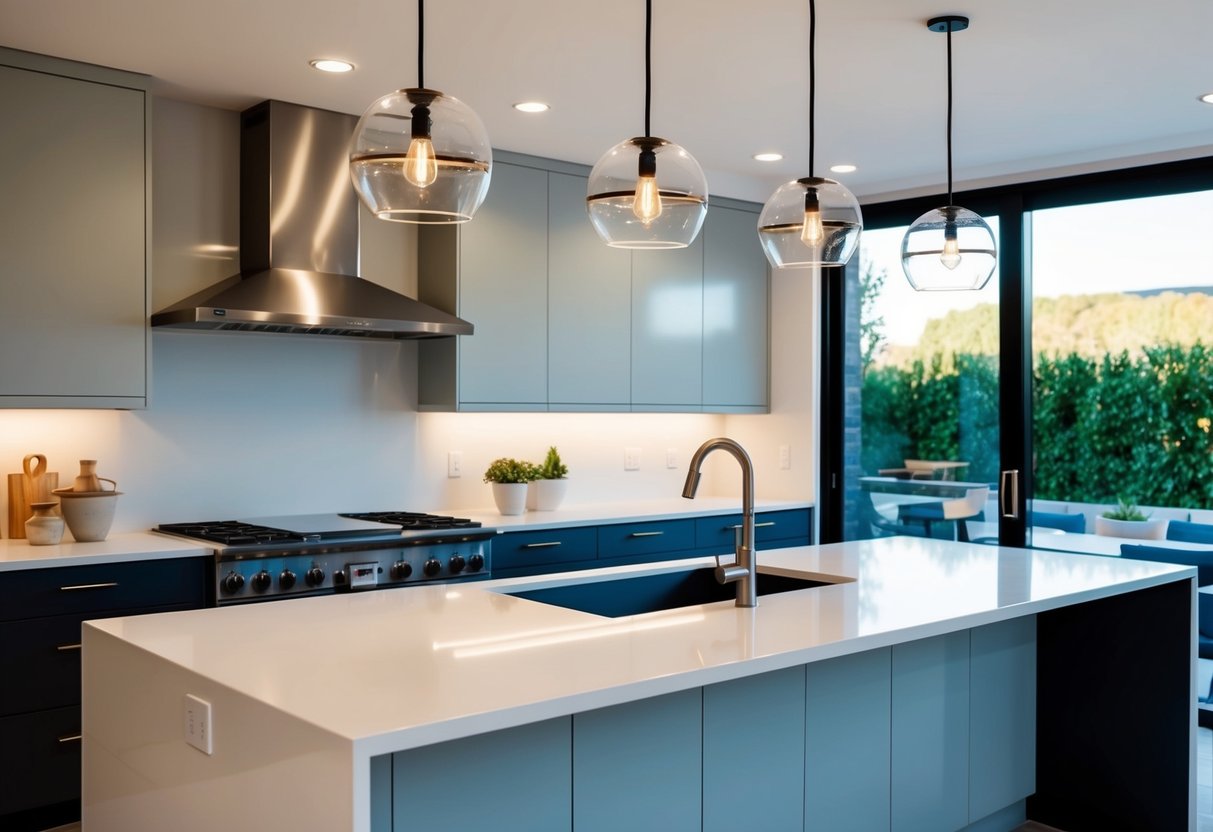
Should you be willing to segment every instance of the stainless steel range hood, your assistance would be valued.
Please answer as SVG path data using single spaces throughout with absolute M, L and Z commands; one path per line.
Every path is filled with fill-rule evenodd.
M 398 339 L 430 338 L 473 333 L 473 324 L 359 277 L 358 202 L 348 175 L 348 143 L 357 121 L 356 117 L 269 100 L 245 111 L 241 118 L 240 273 L 152 315 L 151 326 L 194 330 L 237 331 Z

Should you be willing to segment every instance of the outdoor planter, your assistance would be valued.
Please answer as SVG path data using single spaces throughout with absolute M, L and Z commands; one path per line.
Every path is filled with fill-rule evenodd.
M 1094 529 L 1096 534 L 1104 536 L 1146 540 L 1160 540 L 1165 538 L 1168 520 L 1164 519 L 1130 520 L 1118 520 L 1096 515 Z

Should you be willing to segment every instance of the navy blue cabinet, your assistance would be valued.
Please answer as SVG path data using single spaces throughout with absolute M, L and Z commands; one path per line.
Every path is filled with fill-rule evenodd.
M 32 832 L 78 819 L 80 787 L 80 627 L 83 620 L 203 607 L 206 599 L 208 557 L 0 572 L 0 661 L 7 672 L 4 685 L 0 687 L 0 828 L 10 832 Z

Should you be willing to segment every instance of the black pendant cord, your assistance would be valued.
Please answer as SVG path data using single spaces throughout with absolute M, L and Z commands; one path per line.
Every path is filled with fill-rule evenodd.
M 952 23 L 948 22 L 946 32 L 947 44 L 947 144 L 948 206 L 953 205 L 952 141 L 953 102 L 952 57 Z
M 814 178 L 814 150 L 815 126 L 815 0 L 809 0 L 809 114 L 808 159 L 809 177 Z
M 424 0 L 418 0 L 418 88 L 425 89 L 424 78 Z
M 652 0 L 646 0 L 646 26 L 645 49 L 645 99 L 644 134 L 646 138 L 651 137 L 650 117 L 651 105 L 651 41 L 652 19 Z

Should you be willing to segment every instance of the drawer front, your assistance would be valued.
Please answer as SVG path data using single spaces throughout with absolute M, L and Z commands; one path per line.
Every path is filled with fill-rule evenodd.
M 75 614 L 0 623 L 0 654 L 8 670 L 4 684 L 0 685 L 0 716 L 79 704 L 81 695 L 80 656 L 81 622 L 89 618 L 112 617 L 112 615 Z M 189 608 L 186 604 L 146 611 L 166 611 Z M 113 614 L 128 615 L 131 610 Z
M 78 738 L 81 732 L 80 710 L 78 705 L 22 715 L 0 718 L 0 815 L 78 799 L 80 794 L 81 745 Z
M 758 546 L 773 541 L 794 540 L 807 544 L 810 540 L 810 514 L 808 509 L 798 509 L 756 513 L 755 541 Z M 735 548 L 735 529 L 740 527 L 742 515 L 738 513 L 700 518 L 696 519 L 696 548 L 724 552 Z
M 695 548 L 695 525 L 692 519 L 599 526 L 598 531 L 598 547 L 600 559 L 631 558 L 683 551 L 689 552 Z
M 550 564 L 556 564 L 596 559 L 597 553 L 597 537 L 595 528 L 580 527 L 527 532 L 499 534 L 492 542 L 492 571 L 495 576 L 499 570 Z
M 203 607 L 209 582 L 207 572 L 214 562 L 209 556 L 178 559 L 91 565 L 75 567 L 24 570 L 0 573 L 0 620 L 11 620 L 74 613 L 87 613 L 143 607 L 185 604 Z

